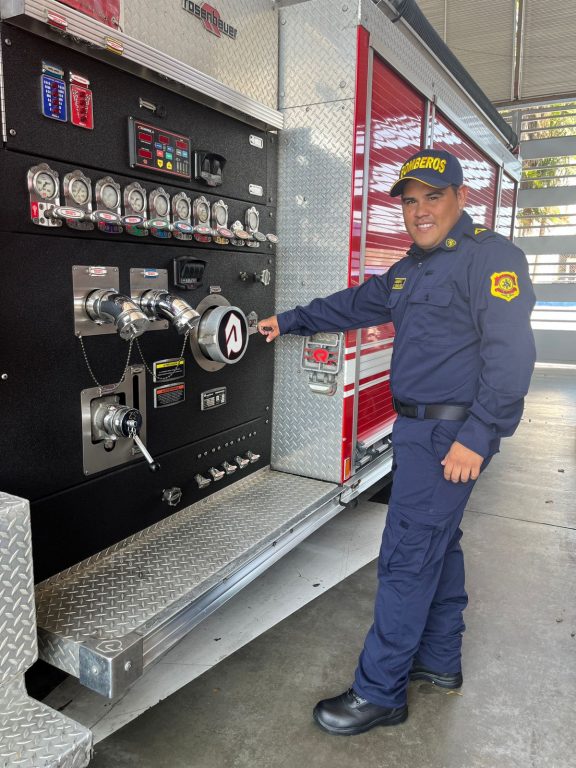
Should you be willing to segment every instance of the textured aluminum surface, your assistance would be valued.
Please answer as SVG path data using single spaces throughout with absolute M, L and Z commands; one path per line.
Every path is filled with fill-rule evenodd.
M 354 99 L 355 83 L 358 0 L 345 3 L 336 3 L 331 0 L 312 0 L 280 10 L 280 66 L 279 77 L 280 87 L 279 102 L 281 110 L 290 107 L 342 100 Z
M 167 50 L 163 51 L 125 33 L 111 28 L 100 22 L 54 0 L 0 0 L 0 11 L 3 17 L 39 34 L 54 35 L 45 24 L 48 12 L 65 16 L 68 23 L 67 31 L 70 36 L 89 44 L 88 52 L 98 57 L 98 50 L 106 49 L 109 38 L 123 45 L 123 54 L 115 58 L 115 53 L 104 57 L 107 61 L 116 62 L 117 66 L 141 73 L 138 67 L 143 66 L 162 78 L 165 86 L 171 88 L 173 83 L 183 86 L 206 98 L 213 107 L 219 109 L 224 107 L 253 118 L 266 125 L 278 128 L 282 128 L 282 116 L 274 107 L 256 100 L 246 93 L 244 87 L 239 91 L 198 68 L 180 60 L 172 54 L 171 44 L 172 38 L 184 24 L 185 19 L 167 35 Z M 249 82 L 260 77 L 251 69 L 255 50 L 250 61 L 232 60 L 241 76 Z M 158 4 L 149 3 L 155 23 L 159 25 Z M 276 58 L 271 58 L 262 69 L 276 69 Z M 195 22 L 200 26 L 199 34 L 204 33 L 201 22 L 190 16 L 190 23 Z M 190 15 L 179 7 L 181 2 L 174 2 L 183 17 Z M 190 42 L 191 57 L 195 54 L 195 43 Z M 219 42 L 230 43 L 234 41 L 215 38 Z M 242 0 L 242 5 L 247 5 L 251 0 Z M 270 14 L 276 21 L 276 14 L 270 10 Z M 254 49 L 259 49 L 253 38 Z M 228 0 L 229 5 L 233 6 L 233 0 Z M 259 0 L 252 0 L 254 5 Z M 157 25 L 156 32 L 161 28 Z
M 41 658 L 78 677 L 78 644 L 91 638 L 114 639 L 135 632 L 145 635 L 230 574 L 314 510 L 322 500 L 335 495 L 334 486 L 305 478 L 296 477 L 264 469 L 185 509 L 38 585 L 36 594 Z
M 29 506 L 26 500 L 1 492 L 0 494 L 0 685 L 4 685 L 13 678 L 25 671 L 37 659 L 36 626 L 34 596 Z
M 414 45 L 419 39 L 403 21 L 392 24 L 385 10 L 376 6 L 372 0 L 361 0 L 361 24 L 367 28 L 370 33 L 370 44 L 405 78 L 428 98 L 435 99 L 438 107 L 447 117 L 514 178 L 519 180 L 521 173 L 521 164 L 504 146 L 497 131 L 474 103 L 459 86 L 455 80 L 431 54 L 420 44 Z
M 166 53 L 252 99 L 273 108 L 277 109 L 278 67 L 278 15 L 271 0 L 219 0 L 211 5 L 217 9 L 223 22 L 230 24 L 238 30 L 236 38 L 232 39 L 223 34 L 219 37 L 207 30 L 201 20 L 184 9 L 182 0 L 159 4 L 156 0 L 124 0 L 125 33 L 130 36 Z M 196 5 L 204 5 L 201 0 Z
M 23 678 L 18 677 L 8 685 L 0 688 L 0 768 L 82 768 L 89 763 L 91 756 L 92 735 L 90 731 L 58 712 L 29 697 L 26 692 Z
M 279 312 L 308 302 L 317 296 L 324 296 L 348 286 L 354 104 L 351 99 L 285 109 L 285 130 L 280 134 L 279 153 L 278 228 L 280 240 L 278 250 L 276 307 Z M 340 482 L 341 470 L 343 399 L 343 372 L 337 375 L 337 393 L 331 397 L 315 394 L 308 387 L 308 374 L 300 369 L 302 339 L 286 336 L 276 342 L 275 358 L 274 408 L 272 464 L 275 469 L 311 476 L 331 482 Z M 307 77 L 315 79 L 313 70 Z M 304 68 L 301 75 L 306 79 Z

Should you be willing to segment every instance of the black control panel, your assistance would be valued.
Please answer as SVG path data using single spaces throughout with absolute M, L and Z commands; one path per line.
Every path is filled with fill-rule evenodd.
M 277 136 L 146 80 L 115 68 L 112 53 L 109 63 L 3 23 L 1 33 L 7 140 L 0 152 L 0 231 L 4 247 L 3 320 L 0 329 L 3 377 L 0 383 L 0 489 L 30 499 L 36 578 L 45 578 L 270 463 L 273 350 L 254 330 L 256 320 L 274 312 Z M 113 459 L 124 434 L 105 439 L 106 417 L 113 423 L 115 396 L 120 408 L 138 408 L 145 426 L 145 447 L 160 468 L 153 472 L 137 445 L 126 451 L 121 463 L 90 464 L 83 450 L 87 441 Z M 181 300 L 202 319 L 203 335 L 178 326 Z M 181 487 L 182 497 L 176 508 L 163 501 L 164 488 Z M 166 308 L 163 315 L 146 315 L 152 305 Z M 125 372 L 136 369 L 132 387 Z M 157 303 L 142 301 L 147 291 Z M 116 314 L 113 325 L 101 321 Z M 97 425 L 89 420 L 103 414 Z

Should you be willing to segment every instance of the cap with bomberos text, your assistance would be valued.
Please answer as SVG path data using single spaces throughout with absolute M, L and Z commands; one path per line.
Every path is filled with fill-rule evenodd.
M 399 177 L 392 187 L 389 193 L 392 197 L 400 195 L 407 180 L 417 180 L 431 187 L 444 188 L 452 185 L 459 186 L 463 185 L 463 173 L 461 165 L 457 158 L 448 152 L 441 150 L 425 149 L 411 156 L 401 167 Z

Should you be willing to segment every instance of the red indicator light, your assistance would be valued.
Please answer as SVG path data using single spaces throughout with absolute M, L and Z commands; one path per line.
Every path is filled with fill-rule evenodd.
M 158 137 L 158 141 L 163 144 L 167 144 L 169 143 L 169 139 L 167 136 L 161 135 Z
M 182 149 L 187 149 L 188 145 L 187 141 L 177 140 L 176 143 L 177 148 Z
M 314 358 L 317 362 L 324 363 L 328 360 L 328 351 L 324 349 L 316 349 L 313 354 Z
M 144 148 L 140 148 L 138 151 L 138 155 L 143 158 L 147 159 L 151 159 L 152 157 L 152 152 L 149 150 Z
M 152 141 L 152 135 L 147 133 L 142 132 L 138 132 L 138 139 L 143 142 L 147 143 L 151 143 Z

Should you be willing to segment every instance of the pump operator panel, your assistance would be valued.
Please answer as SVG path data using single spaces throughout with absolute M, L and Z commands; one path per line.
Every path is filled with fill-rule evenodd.
M 273 313 L 276 237 L 276 136 L 89 56 L 14 27 L 4 27 L 2 37 L 7 141 L 1 154 L 0 213 L 3 247 L 2 397 L 3 423 L 0 439 L 2 490 L 31 499 L 35 578 L 41 580 L 269 463 L 273 350 L 255 334 L 257 319 Z

